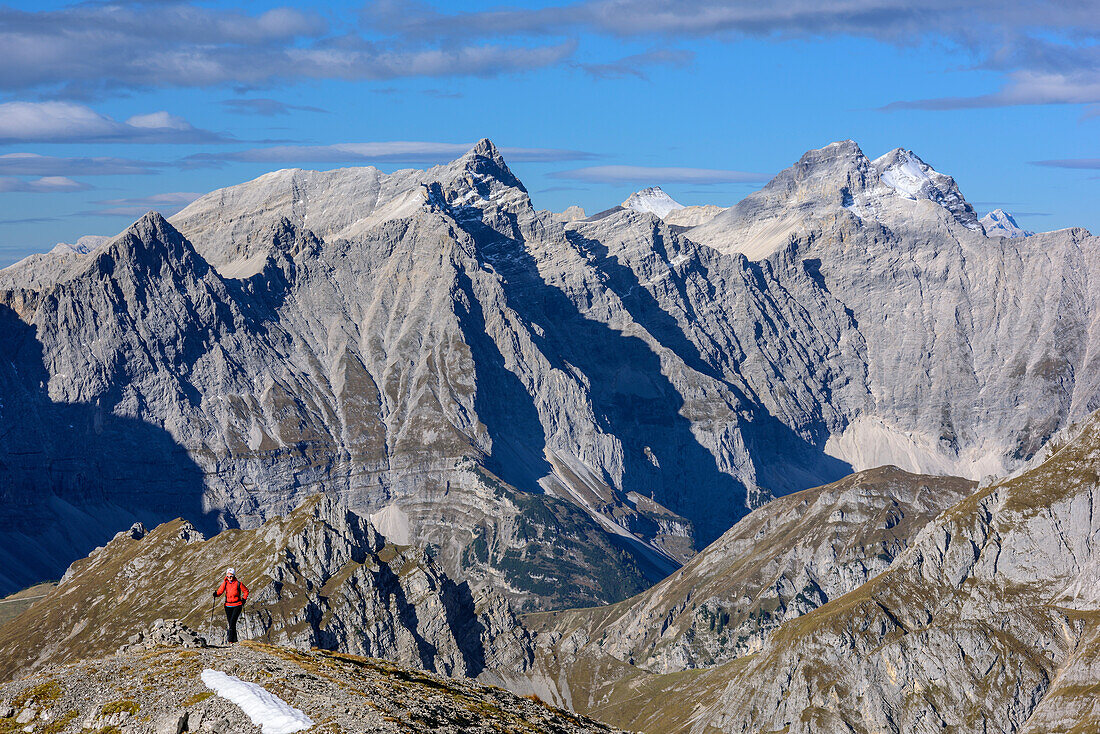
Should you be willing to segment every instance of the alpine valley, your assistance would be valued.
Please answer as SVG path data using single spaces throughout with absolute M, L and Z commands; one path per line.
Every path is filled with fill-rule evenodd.
M 426 170 L 283 170 L 203 196 L 169 220 L 152 211 L 115 238 L 88 237 L 0 270 L 0 593 L 59 578 L 59 584 L 9 599 L 22 613 L 0 626 L 1 677 L 31 676 L 0 687 L 8 715 L 58 721 L 69 713 L 29 695 L 85 661 L 218 635 L 198 573 L 231 562 L 252 580 L 254 596 L 243 619 L 252 657 L 308 667 L 330 665 L 351 677 L 362 655 L 393 661 L 370 675 L 463 675 L 593 717 L 589 720 L 471 687 L 459 696 L 495 701 L 494 717 L 543 716 L 564 732 L 610 726 L 649 732 L 1090 732 L 1100 725 L 1098 662 L 1100 437 L 1100 239 L 1080 228 L 1032 234 L 999 209 L 980 219 L 952 179 L 900 147 L 872 161 L 850 140 L 812 151 L 734 207 L 683 206 L 654 186 L 601 213 L 538 211 L 493 144 L 484 139 L 458 161 Z M 175 566 L 174 589 L 149 607 L 114 600 L 158 596 L 146 571 Z M 107 686 L 140 700 L 117 663 L 95 663 Z M 73 726 L 100 714 L 73 709 Z

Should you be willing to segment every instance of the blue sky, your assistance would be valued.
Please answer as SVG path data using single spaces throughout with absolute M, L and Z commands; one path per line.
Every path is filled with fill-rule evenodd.
M 637 188 L 657 183 L 683 203 L 732 204 L 811 148 L 852 137 L 871 158 L 902 145 L 954 178 L 979 212 L 1002 206 L 1031 230 L 1076 226 L 1100 230 L 1100 0 L 1055 3 L 927 0 L 918 6 L 894 0 L 796 0 L 774 4 L 745 0 L 583 0 L 502 4 L 491 2 L 192 3 L 156 2 L 20 3 L 0 8 L 0 167 L 0 266 L 84 234 L 115 234 L 151 207 L 169 215 L 199 194 L 284 167 L 326 168 L 373 164 L 385 170 L 449 161 L 483 136 L 495 140 L 539 207 L 559 210 L 576 202 L 592 213 L 616 204 Z

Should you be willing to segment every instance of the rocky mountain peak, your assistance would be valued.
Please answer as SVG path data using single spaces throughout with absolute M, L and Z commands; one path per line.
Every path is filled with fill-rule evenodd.
M 119 265 L 138 270 L 159 271 L 166 260 L 180 261 L 191 256 L 198 257 L 193 248 L 183 235 L 158 212 L 149 211 L 117 237 L 99 250 L 95 262 L 102 272 L 113 272 Z
M 482 158 L 494 160 L 500 163 L 504 163 L 503 157 L 499 150 L 489 138 L 482 138 L 464 157 L 468 159 L 473 158 Z
M 654 214 L 662 219 L 673 211 L 685 208 L 682 204 L 678 203 L 658 186 L 652 186 L 633 193 L 620 205 L 624 208 L 640 212 L 646 212 Z
M 980 221 L 987 235 L 1010 238 L 1029 237 L 1036 233 L 1020 227 L 1012 215 L 999 207 L 983 216 Z
M 839 198 L 839 192 L 865 189 L 869 183 L 870 162 L 859 146 L 852 139 L 832 143 L 822 148 L 808 151 L 792 166 L 781 172 L 766 185 L 762 192 L 770 191 L 775 193 L 800 191 L 817 198 L 824 194 L 831 198 Z
M 488 138 L 483 138 L 461 159 L 457 162 L 465 172 L 487 179 L 494 179 L 505 186 L 516 188 L 527 194 L 526 188 L 511 171 L 501 153 Z
M 973 209 L 962 194 L 953 178 L 937 171 L 925 162 L 911 150 L 896 148 L 873 161 L 873 165 L 881 182 L 899 196 L 912 200 L 924 199 L 935 202 L 951 213 L 959 223 L 971 230 L 980 231 L 981 226 Z

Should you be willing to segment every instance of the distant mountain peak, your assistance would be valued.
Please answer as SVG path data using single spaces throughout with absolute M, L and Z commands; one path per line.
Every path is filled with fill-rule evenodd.
M 880 182 L 899 195 L 914 201 L 924 199 L 938 204 L 951 213 L 957 222 L 972 230 L 980 230 L 981 226 L 973 209 L 962 194 L 953 177 L 937 171 L 911 150 L 898 147 L 875 160 L 872 165 L 878 173 Z
M 998 208 L 983 216 L 980 221 L 988 236 L 1000 236 L 1008 238 L 1026 237 L 1031 236 L 1035 233 L 1020 227 L 1012 215 L 1000 208 Z
M 658 186 L 651 186 L 632 194 L 620 205 L 624 208 L 640 212 L 651 213 L 663 219 L 669 212 L 685 208 L 682 204 L 678 203 Z

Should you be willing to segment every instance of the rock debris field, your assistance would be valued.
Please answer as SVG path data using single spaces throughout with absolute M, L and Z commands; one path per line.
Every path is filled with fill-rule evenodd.
M 519 732 L 572 733 L 617 731 L 595 721 L 498 688 L 399 667 L 385 661 L 317 650 L 304 652 L 248 641 L 232 647 L 207 647 L 183 626 L 162 621 L 136 644 L 126 645 L 113 656 L 39 669 L 33 676 L 0 685 L 0 732 L 93 732 L 101 734 L 208 732 L 224 734 L 273 733 L 272 725 L 257 726 L 239 706 L 215 694 L 203 681 L 203 670 L 216 671 L 259 686 L 314 721 L 311 732 Z M 176 637 L 185 644 L 162 644 Z

